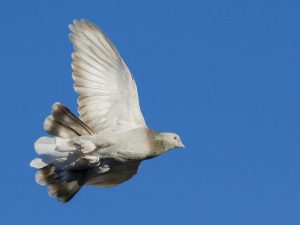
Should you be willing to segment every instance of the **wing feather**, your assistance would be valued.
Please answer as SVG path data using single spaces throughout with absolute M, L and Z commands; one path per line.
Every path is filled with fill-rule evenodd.
M 72 68 L 73 72 L 72 75 L 74 82 L 74 89 L 80 95 L 78 99 L 78 110 L 80 114 L 80 119 L 90 127 L 97 133 L 109 130 L 111 131 L 120 132 L 146 126 L 143 116 L 140 109 L 136 85 L 132 75 L 116 49 L 112 43 L 102 30 L 93 24 L 85 20 L 78 21 L 74 20 L 72 25 L 69 26 L 72 33 L 69 36 L 73 44 L 74 48 Z

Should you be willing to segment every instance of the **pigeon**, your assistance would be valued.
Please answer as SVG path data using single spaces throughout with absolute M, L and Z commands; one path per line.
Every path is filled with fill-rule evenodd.
M 69 25 L 71 32 L 69 36 L 74 48 L 72 55 L 72 75 L 75 91 L 78 95 L 78 106 L 79 118 L 70 109 L 58 102 L 53 104 L 51 114 L 45 119 L 43 129 L 52 136 L 42 136 L 33 144 L 38 157 L 30 162 L 30 166 L 37 169 L 35 179 L 38 184 L 47 186 L 49 195 L 64 203 L 68 202 L 84 185 L 93 185 L 99 187 L 112 187 L 127 181 L 137 173 L 141 161 L 156 157 L 174 148 L 185 148 L 178 134 L 162 132 L 157 132 L 147 127 L 139 105 L 139 99 L 135 81 L 127 66 L 111 41 L 101 29 L 88 20 L 73 20 L 73 24 Z

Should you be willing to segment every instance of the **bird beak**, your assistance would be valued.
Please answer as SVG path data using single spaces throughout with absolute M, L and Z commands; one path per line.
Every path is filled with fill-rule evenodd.
M 181 148 L 185 148 L 186 147 L 182 144 L 184 143 L 180 143 L 177 147 Z

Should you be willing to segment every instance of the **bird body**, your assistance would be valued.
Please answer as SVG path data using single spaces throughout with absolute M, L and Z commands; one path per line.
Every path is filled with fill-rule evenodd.
M 76 51 L 72 55 L 73 60 L 72 67 L 73 71 L 74 89 L 79 94 L 78 103 L 79 118 L 61 103 L 55 103 L 52 107 L 51 115 L 47 117 L 44 123 L 44 128 L 52 137 L 41 137 L 35 143 L 35 150 L 40 155 L 29 164 L 38 170 L 36 177 L 37 183 L 48 186 L 48 191 L 51 196 L 56 196 L 59 201 L 67 202 L 78 192 L 83 185 L 94 185 L 102 187 L 111 187 L 126 181 L 136 174 L 141 161 L 155 157 L 175 147 L 184 147 L 177 134 L 156 132 L 147 127 L 140 109 L 136 84 L 129 70 L 112 43 L 100 28 L 85 20 L 75 21 L 70 27 L 71 31 L 70 38 Z
M 155 154 L 154 150 L 156 149 L 156 143 L 154 142 L 153 133 L 150 129 L 146 128 L 137 128 L 124 133 L 115 133 L 106 135 L 102 138 L 101 134 L 95 136 L 94 142 L 101 145 L 101 143 L 107 144 L 109 146 L 106 148 L 104 148 L 102 154 L 108 157 L 114 158 L 120 161 L 141 160 L 146 158 L 151 155 Z

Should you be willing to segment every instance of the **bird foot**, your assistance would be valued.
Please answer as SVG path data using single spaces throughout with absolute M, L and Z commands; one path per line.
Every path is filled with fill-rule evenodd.
M 89 155 L 84 155 L 83 154 L 82 159 L 86 160 L 89 164 L 94 164 L 99 165 L 101 160 L 100 161 L 100 157 L 99 156 Z

